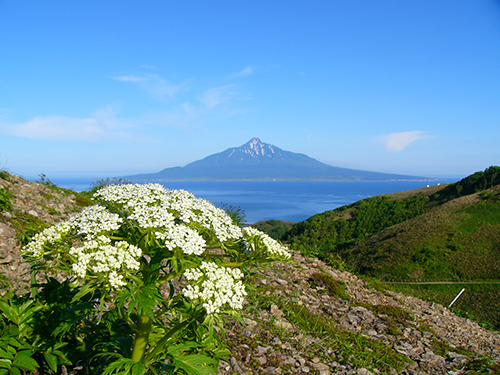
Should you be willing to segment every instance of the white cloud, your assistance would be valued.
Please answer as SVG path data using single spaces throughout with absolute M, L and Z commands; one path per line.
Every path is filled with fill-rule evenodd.
M 1 133 L 22 138 L 49 141 L 84 141 L 88 142 L 116 140 L 132 139 L 132 136 L 126 134 L 123 130 L 132 126 L 129 121 L 116 118 L 117 110 L 109 106 L 93 112 L 92 116 L 85 118 L 74 118 L 66 116 L 55 116 L 37 117 L 22 123 L 12 124 L 2 123 L 0 129 Z
M 233 89 L 235 85 L 225 85 L 227 86 L 218 87 L 210 89 L 206 91 L 201 95 L 199 99 L 207 108 L 212 109 L 222 104 L 230 101 L 235 95 Z
M 76 117 L 59 115 L 34 117 L 21 122 L 5 121 L 0 117 L 0 134 L 8 135 L 28 139 L 47 141 L 75 141 L 88 142 L 111 141 L 159 141 L 158 137 L 150 134 L 157 134 L 159 128 L 177 128 L 186 131 L 216 123 L 223 118 L 240 114 L 246 109 L 234 105 L 236 101 L 248 100 L 251 98 L 241 97 L 235 84 L 213 87 L 197 93 L 190 93 L 188 100 L 179 100 L 174 95 L 186 86 L 186 82 L 173 86 L 157 74 L 143 74 L 141 75 L 129 75 L 113 76 L 114 80 L 133 84 L 143 89 L 156 98 L 172 97 L 173 99 L 163 111 L 145 110 L 142 115 L 132 118 L 123 118 L 117 116 L 121 109 L 119 105 L 111 105 L 97 110 L 88 116 Z M 251 74 L 252 68 L 244 69 L 245 74 Z M 3 114 L 0 107 L 0 116 Z
M 387 151 L 392 152 L 400 152 L 407 148 L 411 144 L 419 140 L 429 138 L 423 131 L 407 131 L 409 132 L 392 133 L 380 136 L 376 139 L 384 145 Z
M 228 77 L 231 79 L 242 77 L 245 77 L 250 75 L 254 72 L 256 68 L 253 66 L 250 65 L 238 72 L 233 73 Z
M 36 117 L 26 122 L 8 126 L 8 134 L 24 138 L 42 140 L 72 140 L 95 141 L 103 137 L 103 130 L 96 119 L 92 118 L 73 118 L 62 116 L 54 116 L 50 117 Z
M 129 75 L 127 76 L 122 76 L 114 77 L 115 80 L 126 82 L 131 82 L 136 83 L 145 81 L 146 79 L 145 77 L 135 76 Z
M 156 71 L 159 69 L 156 66 L 148 64 L 144 64 L 139 67 L 141 68 L 150 70 L 154 70 Z
M 144 75 L 128 75 L 112 77 L 116 80 L 123 82 L 130 82 L 136 84 L 154 98 L 160 100 L 166 97 L 173 98 L 177 92 L 179 92 L 186 84 L 186 82 L 174 85 L 169 83 L 165 79 L 160 76 L 156 74 L 148 74 Z

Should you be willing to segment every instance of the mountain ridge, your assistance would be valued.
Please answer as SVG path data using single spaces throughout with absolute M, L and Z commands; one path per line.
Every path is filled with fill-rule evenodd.
M 202 159 L 190 163 L 183 167 L 174 167 L 166 168 L 156 173 L 130 175 L 123 178 L 135 181 L 371 181 L 394 180 L 428 180 L 424 177 L 403 175 L 359 170 L 332 166 L 321 162 L 304 154 L 283 150 L 276 146 L 264 142 L 255 137 L 241 146 L 229 148 L 219 153 L 212 154 Z

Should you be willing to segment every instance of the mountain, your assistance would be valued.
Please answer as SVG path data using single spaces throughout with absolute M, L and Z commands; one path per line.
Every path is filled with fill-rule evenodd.
M 322 163 L 317 160 L 303 154 L 283 150 L 273 145 L 261 142 L 260 138 L 254 138 L 242 146 L 230 148 L 222 152 L 211 155 L 182 167 L 167 168 L 157 173 L 132 175 L 123 177 L 135 181 L 184 181 L 188 180 L 237 181 L 271 181 L 275 180 L 282 181 L 349 181 L 392 180 L 421 180 L 425 178 L 420 177 L 382 173 L 335 167 Z

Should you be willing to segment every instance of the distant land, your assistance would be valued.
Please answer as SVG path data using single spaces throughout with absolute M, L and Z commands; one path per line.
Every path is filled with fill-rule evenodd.
M 423 177 L 374 172 L 330 166 L 306 155 L 283 150 L 273 145 L 261 142 L 260 138 L 254 138 L 241 146 L 228 149 L 222 152 L 210 155 L 201 160 L 195 161 L 183 167 L 170 167 L 156 173 L 122 176 L 126 179 L 139 182 L 154 181 L 287 181 L 380 181 L 403 180 L 434 180 Z

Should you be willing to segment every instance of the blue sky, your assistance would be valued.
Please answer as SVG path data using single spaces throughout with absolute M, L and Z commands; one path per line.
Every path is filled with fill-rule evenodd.
M 50 177 L 104 177 L 155 172 L 167 167 L 179 166 L 245 143 L 254 136 L 288 151 L 301 152 L 333 166 L 435 177 L 462 177 L 500 162 L 500 2 L 489 0 L 428 0 L 228 1 L 26 1 L 0 0 L 0 168 L 32 179 L 42 173 Z

